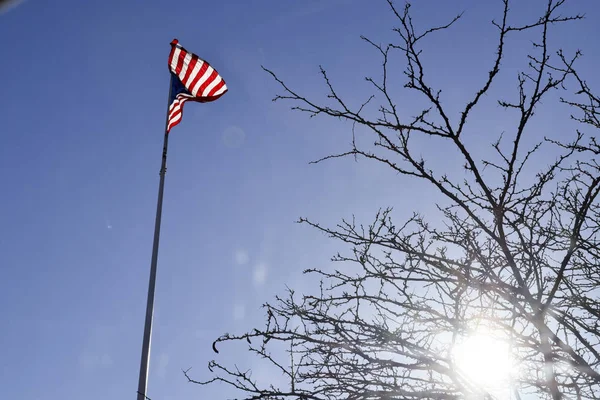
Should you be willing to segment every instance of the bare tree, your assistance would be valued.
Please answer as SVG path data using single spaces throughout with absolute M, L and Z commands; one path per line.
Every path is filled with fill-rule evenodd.
M 320 70 L 329 94 L 324 102 L 307 98 L 267 69 L 283 90 L 275 99 L 289 101 L 301 112 L 338 118 L 366 128 L 375 141 L 374 145 L 359 145 L 356 139 L 348 150 L 317 161 L 350 156 L 378 162 L 394 170 L 400 178 L 426 181 L 440 192 L 438 207 L 444 223 L 433 222 L 418 214 L 398 224 L 391 221 L 392 209 L 379 210 L 373 222 L 365 226 L 348 219 L 331 228 L 304 218 L 299 220 L 350 246 L 351 251 L 333 258 L 343 266 L 334 271 L 309 269 L 305 272 L 320 276 L 321 286 L 315 293 L 298 295 L 292 290 L 266 306 L 266 326 L 238 335 L 226 334 L 215 341 L 215 352 L 222 342 L 248 341 L 249 350 L 286 376 L 286 385 L 256 381 L 249 372 L 214 361 L 208 365 L 214 376 L 206 381 L 189 380 L 201 384 L 223 382 L 240 390 L 244 399 L 302 399 L 325 400 L 492 398 L 494 394 L 460 368 L 454 348 L 480 326 L 509 343 L 510 356 L 518 371 L 510 375 L 511 398 L 600 398 L 600 388 L 599 273 L 600 186 L 599 145 L 593 135 L 600 126 L 600 101 L 574 67 L 581 53 L 568 54 L 551 49 L 547 34 L 556 24 L 578 22 L 583 16 L 562 14 L 566 0 L 546 0 L 539 18 L 523 25 L 512 25 L 508 0 L 500 0 L 504 12 L 493 24 L 497 30 L 497 50 L 488 75 L 459 114 L 453 115 L 444 104 L 441 93 L 430 85 L 423 61 L 423 39 L 446 31 L 461 20 L 461 14 L 445 25 L 419 31 L 413 24 L 409 4 L 402 8 L 387 0 L 397 22 L 397 43 L 382 45 L 363 37 L 382 58 L 381 78 L 368 78 L 374 93 L 365 103 L 354 108 L 339 95 L 324 69 Z M 499 107 L 515 120 L 511 129 L 499 137 L 485 131 L 492 146 L 490 154 L 477 155 L 470 148 L 465 131 L 478 106 L 498 81 L 509 37 L 528 33 L 537 36 L 528 58 L 528 68 L 517 75 L 515 100 L 498 99 Z M 405 90 L 427 101 L 428 106 L 408 121 L 399 112 L 391 90 L 389 59 L 394 51 L 404 57 Z M 580 129 L 544 137 L 531 127 L 532 116 L 543 100 L 560 102 Z M 460 157 L 464 163 L 464 179 L 454 179 L 418 154 L 413 143 L 423 137 Z M 545 167 L 531 161 L 539 152 L 552 150 L 559 156 Z M 377 113 L 369 112 L 378 100 Z M 522 178 L 529 173 L 535 180 Z

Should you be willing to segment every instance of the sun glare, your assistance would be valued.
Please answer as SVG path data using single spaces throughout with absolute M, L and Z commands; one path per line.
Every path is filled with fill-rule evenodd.
M 510 383 L 510 379 L 513 368 L 508 342 L 493 337 L 492 335 L 485 333 L 475 333 L 467 337 L 456 345 L 453 352 L 453 356 L 456 364 L 461 373 L 473 383 L 483 388 L 492 390 L 507 389 Z

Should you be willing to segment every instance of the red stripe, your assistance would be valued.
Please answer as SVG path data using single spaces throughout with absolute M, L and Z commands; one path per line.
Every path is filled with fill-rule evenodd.
M 189 90 L 191 92 L 199 80 L 205 73 L 209 65 L 208 63 L 204 61 L 204 62 L 197 74 L 194 76 L 192 81 L 187 87 Z
M 170 44 L 172 45 L 171 50 L 169 57 L 168 63 L 169 67 L 169 71 L 171 68 L 172 62 L 174 55 L 175 51 L 175 47 L 172 43 L 176 41 L 176 39 Z
M 198 96 L 202 96 L 203 91 L 215 80 L 218 75 L 217 71 L 213 69 L 213 71 L 210 76 L 200 87 L 197 93 Z
M 173 120 L 176 118 L 170 118 L 169 121 L 167 132 L 168 130 L 169 132 L 171 128 L 175 126 L 181 122 L 181 118 L 178 119 L 180 120 Z M 177 113 L 180 114 L 181 114 L 181 112 Z
M 179 108 L 178 110 L 174 111 L 170 114 L 169 120 L 170 124 L 180 113 L 181 115 L 181 109 Z
M 215 96 L 214 95 L 215 93 L 224 86 L 225 86 L 225 82 L 222 78 L 221 81 L 221 82 L 214 87 L 207 95 L 209 97 Z
M 170 123 L 171 124 L 173 120 L 175 120 L 178 115 L 182 114 L 182 109 L 180 109 L 173 113 L 172 113 L 169 119 Z
M 198 61 L 198 57 L 192 54 L 192 58 L 189 64 L 185 75 L 183 79 L 182 78 L 182 82 L 188 89 L 189 91 L 188 81 L 190 78 L 190 76 Z
M 171 110 L 169 113 L 167 128 L 167 132 L 169 132 L 171 128 L 177 125 L 181 120 L 183 112 L 183 108 L 184 104 L 187 100 L 193 100 L 188 97 L 182 95 L 178 95 L 174 101 L 171 106 L 174 108 L 179 105 L 179 108 L 175 110 Z M 175 121 L 179 115 L 181 118 L 177 121 Z
M 186 99 L 179 99 L 177 100 L 173 103 L 179 107 L 179 108 L 170 112 L 169 119 L 171 119 L 181 113 L 183 108 L 183 104 L 184 104 Z
M 187 55 L 187 51 L 184 50 L 186 49 L 180 48 L 181 51 L 180 51 L 176 66 L 175 71 L 174 71 L 176 75 L 179 75 L 182 69 L 185 56 Z
M 171 125 L 169 125 L 167 129 L 167 133 L 169 133 L 171 129 L 177 125 L 182 121 L 180 120 L 176 122 Z
M 169 118 L 173 118 L 171 117 L 179 110 L 181 106 L 181 102 L 178 100 L 177 100 L 173 102 L 172 106 L 169 111 Z

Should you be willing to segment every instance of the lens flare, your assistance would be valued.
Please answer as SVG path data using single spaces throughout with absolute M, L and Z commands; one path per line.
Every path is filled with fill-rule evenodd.
M 466 337 L 455 346 L 453 352 L 454 361 L 460 373 L 475 385 L 485 389 L 495 390 L 509 387 L 510 383 L 510 379 L 514 369 L 510 353 L 510 347 L 507 341 L 499 339 L 488 333 L 478 332 Z

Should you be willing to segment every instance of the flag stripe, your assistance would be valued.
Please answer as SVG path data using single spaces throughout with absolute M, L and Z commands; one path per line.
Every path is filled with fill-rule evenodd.
M 176 48 L 174 52 L 174 55 L 172 60 L 170 64 L 171 64 L 171 69 L 175 74 L 179 73 L 177 72 L 181 67 L 179 63 L 181 59 L 181 48 Z
M 188 69 L 192 60 L 192 55 L 188 53 L 183 58 L 183 62 L 181 70 L 177 73 L 181 81 L 185 84 L 185 80 L 184 79 L 188 70 Z
M 206 78 L 198 90 L 198 91 L 197 95 L 202 96 L 206 96 L 205 91 L 208 86 L 215 80 L 218 75 L 218 73 L 213 69 L 211 73 L 209 75 L 209 71 L 207 71 L 206 76 Z
M 202 95 L 208 97 L 209 95 L 216 86 L 221 83 L 222 79 L 218 74 L 217 75 L 204 90 L 202 93 Z M 216 70 L 215 73 L 216 75 Z
M 218 92 L 225 87 L 225 83 L 223 79 L 221 78 L 217 85 L 215 85 L 215 86 L 208 94 L 209 98 L 210 97 L 214 96 L 221 93 Z
M 195 96 L 199 93 L 197 93 L 199 86 L 199 82 L 201 79 L 206 73 L 206 72 L 209 67 L 208 63 L 204 62 L 203 63 L 200 69 L 192 81 L 189 86 L 190 90 L 190 93 Z
M 201 61 L 196 57 L 193 57 L 191 61 L 187 71 L 186 74 L 182 80 L 183 85 L 189 85 L 191 78 L 197 74 L 198 70 L 199 70 Z
M 188 100 L 192 100 L 195 98 L 187 94 L 179 94 L 171 105 L 169 111 L 169 121 L 167 129 L 170 130 L 171 128 L 179 123 L 182 117 L 184 103 Z
M 177 55 L 180 51 L 179 47 L 175 46 L 172 46 L 169 58 L 169 66 L 171 70 L 175 68 L 176 66 L 177 65 L 173 65 L 173 60 L 177 59 L 176 53 Z
M 196 96 L 200 96 L 202 92 L 201 90 L 206 81 L 210 76 L 213 72 L 214 70 L 210 65 L 206 64 L 206 67 L 200 76 L 198 80 L 190 92 L 194 95 Z

